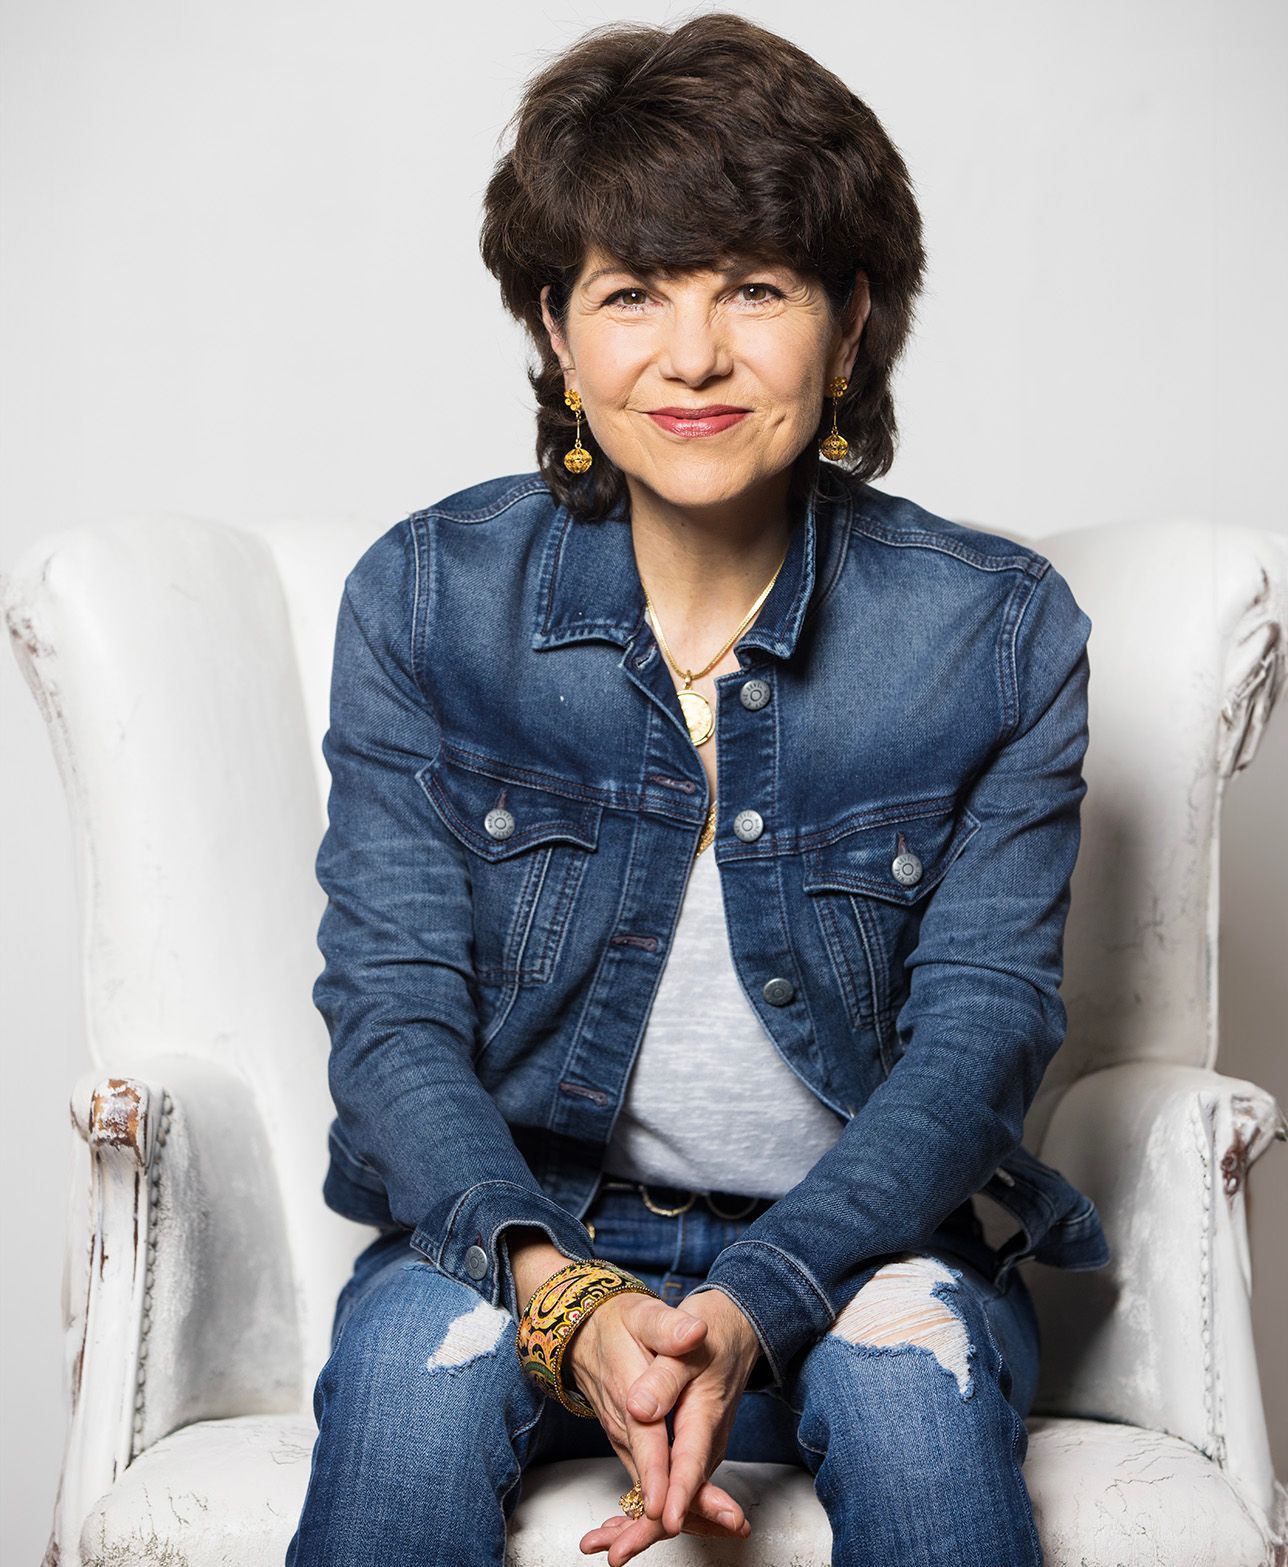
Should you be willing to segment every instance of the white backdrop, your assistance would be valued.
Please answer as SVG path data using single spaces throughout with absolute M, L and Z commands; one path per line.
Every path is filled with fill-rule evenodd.
M 691 8 L 656 4 L 438 6 L 401 0 L 227 0 L 198 7 L 165 0 L 6 0 L 0 44 L 0 431 L 0 571 L 34 535 L 137 510 L 175 510 L 237 522 L 349 512 L 370 519 L 372 537 L 408 512 L 480 478 L 534 467 L 523 344 L 476 252 L 480 197 L 523 78 L 587 27 L 617 17 L 674 23 Z M 874 109 L 909 162 L 924 214 L 931 272 L 900 383 L 901 455 L 880 486 L 951 516 L 1026 538 L 1110 519 L 1193 514 L 1288 531 L 1282 452 L 1288 422 L 1286 300 L 1288 8 L 1272 0 L 906 0 L 897 6 L 794 2 L 738 7 L 830 64 Z M 12 659 L 0 655 L 0 815 L 3 1062 L 9 1097 L 4 1143 L 2 1519 L 6 1561 L 37 1562 L 47 1534 L 61 1446 L 59 1299 L 69 1087 L 83 1060 L 73 870 L 62 793 L 37 711 Z M 1288 710 L 1276 715 L 1253 771 L 1230 786 L 1225 817 L 1221 1068 L 1264 1084 L 1288 1108 L 1288 831 Z M 1288 1150 L 1276 1143 L 1252 1179 L 1258 1325 L 1280 1475 L 1288 1474 L 1288 1366 L 1270 1325 L 1288 1287 Z

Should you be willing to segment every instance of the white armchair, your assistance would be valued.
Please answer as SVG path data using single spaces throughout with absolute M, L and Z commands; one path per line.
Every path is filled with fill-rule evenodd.
M 328 1352 L 334 1298 L 373 1231 L 331 1214 L 320 1198 L 329 1117 L 325 1029 L 311 1002 L 322 895 L 312 875 L 328 784 L 321 754 L 335 613 L 343 577 L 381 527 L 366 521 L 247 530 L 173 516 L 79 527 L 42 539 L 5 577 L 3 603 L 15 653 L 49 725 L 77 840 L 89 1069 L 75 1086 L 63 1296 L 68 1437 L 47 1562 L 280 1565 L 303 1500 L 314 1436 L 311 1389 Z M 1115 1257 L 1107 1269 L 1076 1275 L 1022 1263 L 1040 1309 L 1044 1353 L 1026 1470 L 1049 1567 L 1091 1563 L 1250 1567 L 1288 1558 L 1288 1495 L 1272 1473 L 1251 1332 L 1245 1198 L 1251 1166 L 1286 1124 L 1269 1094 L 1216 1072 L 1217 851 L 1224 782 L 1250 763 L 1288 667 L 1288 547 L 1272 534 L 1184 522 L 1093 528 L 1039 540 L 1093 619 L 1088 797 L 1066 949 L 1070 1033 L 1031 1111 L 1025 1141 L 1097 1200 Z M 736 1547 L 686 1536 L 659 1548 L 671 1564 L 736 1561 L 755 1567 L 828 1563 L 831 1536 L 806 1470 L 727 1462 L 718 1478 L 746 1504 L 755 1532 Z M 568 1567 L 582 1532 L 616 1510 L 621 1465 L 603 1459 L 531 1469 L 511 1528 L 510 1567 Z

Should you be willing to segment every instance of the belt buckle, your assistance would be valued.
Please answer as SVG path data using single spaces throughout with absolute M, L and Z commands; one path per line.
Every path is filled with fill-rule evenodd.
M 728 1221 L 741 1219 L 751 1212 L 762 1199 L 754 1196 L 749 1199 L 747 1205 L 737 1213 L 731 1214 L 723 1213 L 712 1200 L 711 1192 L 704 1194 L 707 1205 L 711 1212 L 721 1219 Z
M 661 1216 L 678 1216 L 688 1211 L 696 1201 L 697 1193 L 690 1192 L 688 1199 L 681 1207 L 668 1208 L 657 1205 L 650 1198 L 646 1183 L 637 1183 L 640 1196 L 649 1211 Z

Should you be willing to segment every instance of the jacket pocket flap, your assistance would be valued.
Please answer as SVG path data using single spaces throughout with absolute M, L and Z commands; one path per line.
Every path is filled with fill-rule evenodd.
M 419 770 L 416 776 L 430 801 L 450 831 L 473 852 L 490 861 L 501 860 L 547 842 L 564 842 L 595 850 L 604 806 L 578 792 L 579 785 L 444 744 L 433 761 Z
M 875 896 L 902 905 L 913 905 L 938 883 L 982 823 L 975 815 L 946 797 L 932 800 L 912 801 L 900 807 L 883 808 L 824 842 L 814 844 L 804 849 L 805 891 L 838 890 Z

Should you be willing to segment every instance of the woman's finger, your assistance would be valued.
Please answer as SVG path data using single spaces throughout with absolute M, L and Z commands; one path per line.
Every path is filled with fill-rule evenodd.
M 622 1296 L 609 1301 L 590 1320 L 573 1341 L 577 1357 L 571 1368 L 577 1389 L 590 1402 L 601 1425 L 627 1469 L 658 1514 L 665 1496 L 669 1477 L 669 1433 L 664 1423 L 653 1424 L 635 1419 L 624 1405 L 628 1380 L 648 1355 L 635 1328 L 610 1308 L 635 1298 Z
M 656 1358 L 628 1389 L 626 1405 L 638 1420 L 659 1420 L 672 1409 L 683 1388 L 699 1368 L 687 1358 L 702 1347 L 708 1335 L 708 1325 L 702 1317 L 660 1302 L 650 1302 L 647 1309 L 642 1305 L 631 1325 Z
M 606 1520 L 581 1538 L 578 1546 L 584 1554 L 608 1550 L 613 1552 L 609 1557 L 610 1567 L 618 1567 L 621 1562 L 670 1537 L 657 1522 L 646 1519 L 633 1520 L 619 1514 Z M 694 1511 L 686 1517 L 683 1532 L 710 1538 L 728 1538 L 747 1539 L 751 1533 L 750 1523 L 744 1518 L 738 1527 L 732 1528 Z
M 708 1480 L 700 1488 L 686 1516 L 703 1518 L 711 1521 L 725 1532 L 742 1533 L 750 1531 L 750 1524 L 741 1505 L 728 1491 Z
M 644 1336 L 655 1353 L 680 1356 L 686 1354 L 705 1340 L 709 1327 L 704 1319 L 680 1306 L 673 1306 L 659 1300 L 642 1297 L 650 1309 L 640 1313 L 644 1321 Z
M 637 1420 L 659 1421 L 674 1408 L 680 1394 L 699 1369 L 682 1360 L 660 1353 L 629 1388 L 626 1399 L 626 1407 Z
M 686 1517 L 682 1532 L 695 1532 L 692 1526 L 700 1522 L 708 1524 L 715 1533 L 736 1535 L 750 1530 L 740 1503 L 727 1491 L 710 1480 L 706 1480 L 699 1488 Z M 610 1440 L 633 1484 L 638 1483 L 634 1454 L 611 1435 Z M 620 1514 L 600 1526 L 619 1529 L 631 1520 Z M 657 1527 L 659 1539 L 669 1533 L 657 1519 L 647 1519 Z
M 752 1532 L 741 1507 L 725 1490 L 708 1481 L 700 1490 L 693 1506 L 684 1521 L 682 1532 L 714 1537 L 745 1538 Z M 609 1549 L 625 1530 L 633 1530 L 622 1546 L 622 1554 L 614 1554 L 610 1559 L 610 1567 L 620 1567 L 621 1561 L 670 1536 L 661 1523 L 646 1516 L 635 1520 L 618 1513 L 582 1537 L 579 1547 L 585 1554 Z M 633 1484 L 638 1482 L 635 1460 L 629 1449 L 610 1434 L 610 1440 Z
M 661 1516 L 663 1524 L 672 1532 L 678 1529 L 680 1520 L 691 1510 L 699 1505 L 696 1500 L 723 1456 L 726 1444 L 725 1432 L 731 1413 L 714 1400 L 695 1401 L 691 1396 L 680 1404 L 673 1419 L 674 1439 L 669 1451 L 669 1484 Z M 742 1510 L 734 1505 L 740 1520 Z
M 741 1504 L 726 1490 L 708 1479 L 700 1488 L 690 1509 L 689 1517 L 705 1519 L 726 1532 L 736 1532 L 746 1519 Z M 631 1481 L 632 1486 L 638 1483 L 634 1457 L 629 1448 L 614 1438 L 609 1438 Z M 625 1515 L 615 1515 L 618 1521 L 627 1522 Z M 723 1520 L 727 1517 L 731 1520 L 727 1525 Z
M 631 1326 L 655 1358 L 628 1390 L 627 1404 L 637 1419 L 657 1420 L 670 1410 L 683 1387 L 696 1370 L 684 1359 L 702 1345 L 707 1335 L 707 1324 L 703 1319 L 659 1301 L 650 1303 L 651 1310 L 640 1308 Z
M 617 1567 L 622 1560 L 670 1537 L 656 1521 L 645 1519 L 634 1520 L 617 1513 L 583 1536 L 579 1543 L 581 1551 L 586 1554 L 611 1549 L 620 1539 L 622 1547 L 610 1556 L 611 1567 Z M 751 1532 L 750 1524 L 744 1517 L 736 1527 L 731 1527 L 697 1510 L 686 1516 L 683 1532 L 711 1538 L 748 1538 Z
M 660 1516 L 668 1488 L 670 1469 L 670 1438 L 665 1422 L 653 1423 L 638 1421 L 625 1409 L 622 1414 L 629 1450 L 633 1460 L 633 1469 L 644 1497 L 646 1513 L 653 1518 Z

